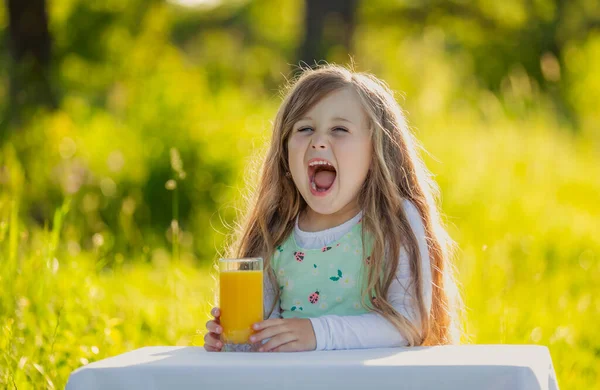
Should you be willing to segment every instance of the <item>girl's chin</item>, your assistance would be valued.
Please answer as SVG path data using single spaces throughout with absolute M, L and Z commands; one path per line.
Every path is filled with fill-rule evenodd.
M 309 204 L 310 205 L 308 205 L 312 212 L 318 215 L 323 216 L 330 216 L 336 213 L 340 209 L 332 208 L 314 207 Z
M 315 197 L 308 193 L 308 197 L 304 198 L 309 208 L 314 212 L 321 215 L 331 215 L 336 213 L 340 211 L 342 207 L 338 201 L 339 200 L 336 196 L 320 197 Z

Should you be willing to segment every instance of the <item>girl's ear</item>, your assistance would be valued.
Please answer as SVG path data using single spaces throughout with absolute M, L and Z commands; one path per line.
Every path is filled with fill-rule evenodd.
M 285 177 L 290 178 L 291 178 L 291 172 L 289 168 L 289 164 L 285 163 L 284 163 L 281 169 L 284 173 Z

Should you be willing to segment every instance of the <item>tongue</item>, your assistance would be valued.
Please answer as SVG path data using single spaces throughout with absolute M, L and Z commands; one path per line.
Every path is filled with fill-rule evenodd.
M 322 170 L 315 174 L 314 180 L 316 185 L 320 188 L 323 189 L 329 189 L 333 183 L 335 179 L 336 175 L 336 173 L 332 171 Z

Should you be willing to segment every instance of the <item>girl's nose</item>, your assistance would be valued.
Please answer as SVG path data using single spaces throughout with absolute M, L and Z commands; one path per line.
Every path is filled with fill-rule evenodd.
M 327 149 L 327 145 L 326 141 L 324 137 L 315 137 L 314 139 L 313 137 L 312 148 L 315 149 Z

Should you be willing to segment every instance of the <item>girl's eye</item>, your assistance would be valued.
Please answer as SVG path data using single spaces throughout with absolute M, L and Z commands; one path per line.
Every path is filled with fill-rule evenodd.
M 296 131 L 299 132 L 313 131 L 313 129 L 309 127 L 303 127 L 305 128 L 300 128 Z M 333 132 L 334 131 L 348 132 L 348 130 L 344 128 L 340 127 L 335 127 L 337 128 L 333 128 Z

